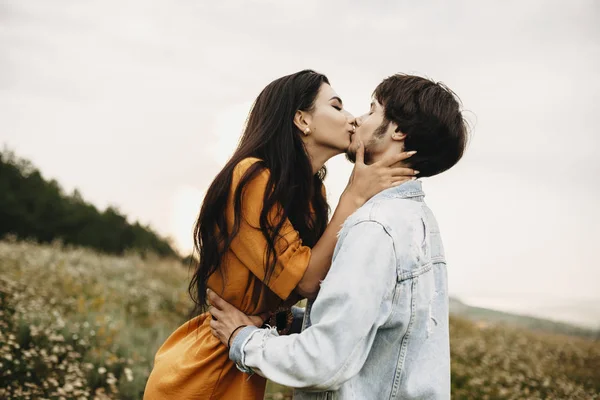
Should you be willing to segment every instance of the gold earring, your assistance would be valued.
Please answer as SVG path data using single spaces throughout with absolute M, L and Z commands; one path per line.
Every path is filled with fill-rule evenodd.
M 310 128 L 308 127 L 306 127 L 304 131 L 304 135 L 307 136 L 310 134 Z

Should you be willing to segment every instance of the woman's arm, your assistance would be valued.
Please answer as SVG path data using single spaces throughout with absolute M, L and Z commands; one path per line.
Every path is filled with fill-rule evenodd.
M 411 168 L 393 168 L 392 165 L 411 156 L 410 152 L 393 156 L 368 166 L 364 164 L 361 147 L 357 153 L 357 160 L 350 179 L 331 220 L 324 233 L 312 249 L 303 245 L 299 235 L 290 222 L 286 220 L 276 241 L 277 262 L 271 276 L 267 279 L 265 264 L 265 250 L 268 246 L 267 241 L 259 228 L 264 195 L 269 178 L 269 170 L 264 170 L 249 182 L 244 190 L 238 234 L 233 237 L 230 248 L 239 261 L 249 269 L 258 279 L 262 281 L 281 299 L 290 301 L 290 295 L 297 295 L 313 299 L 319 291 L 320 283 L 325 277 L 329 269 L 337 238 L 337 233 L 345 220 L 371 197 L 383 190 L 412 179 L 414 172 Z M 236 186 L 246 170 L 258 160 L 249 158 L 236 167 L 232 187 Z M 228 223 L 231 230 L 235 218 L 232 203 L 228 208 Z M 278 214 L 275 208 L 270 216 L 276 220 Z
M 347 186 L 341 197 L 331 220 L 323 234 L 312 250 L 310 259 L 307 269 L 295 289 L 298 294 L 309 299 L 314 299 L 319 291 L 320 283 L 326 276 L 330 266 L 337 239 L 337 235 L 344 221 L 374 195 L 388 188 L 399 185 L 414 178 L 415 172 L 412 168 L 392 168 L 391 166 L 412 156 L 416 152 L 404 152 L 387 158 L 381 161 L 368 166 L 364 164 L 364 146 L 361 144 L 357 152 L 356 163 Z

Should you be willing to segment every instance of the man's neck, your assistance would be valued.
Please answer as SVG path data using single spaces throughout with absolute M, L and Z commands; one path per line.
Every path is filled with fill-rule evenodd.
M 369 165 L 373 164 L 382 160 L 387 156 L 384 155 L 379 155 L 381 156 L 373 157 L 370 161 L 369 159 L 368 165 Z M 390 168 L 409 167 L 404 161 L 400 161 L 390 166 Z
M 401 143 L 393 142 L 387 148 L 386 150 L 378 154 L 370 154 L 369 164 L 373 164 L 380 161 L 393 155 L 399 154 L 404 151 L 404 147 Z M 393 168 L 404 167 L 409 167 L 405 160 L 396 163 L 389 167 Z

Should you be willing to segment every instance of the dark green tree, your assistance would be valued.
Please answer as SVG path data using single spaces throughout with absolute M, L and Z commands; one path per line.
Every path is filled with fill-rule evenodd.
M 12 151 L 5 149 L 0 154 L 0 237 L 11 234 L 20 239 L 29 239 L 44 243 L 59 239 L 66 244 L 90 247 L 106 253 L 119 254 L 132 250 L 144 253 L 155 253 L 162 256 L 177 256 L 170 242 L 153 231 L 150 227 L 141 225 L 137 222 L 130 224 L 125 216 L 117 208 L 112 206 L 101 212 L 93 205 L 85 201 L 77 189 L 70 195 L 65 194 L 56 180 L 45 180 L 40 172 L 31 162 L 17 157 Z

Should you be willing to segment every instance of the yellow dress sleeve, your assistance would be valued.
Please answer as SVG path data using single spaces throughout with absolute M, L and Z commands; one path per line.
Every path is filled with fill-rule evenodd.
M 264 195 L 269 177 L 269 171 L 265 169 L 248 182 L 242 193 L 242 215 L 239 232 L 232 241 L 230 249 L 239 260 L 259 279 L 264 282 L 265 278 L 267 247 L 267 242 L 260 229 L 260 215 L 262 210 Z M 275 243 L 275 251 L 277 255 L 277 262 L 273 272 L 266 284 L 275 294 L 283 300 L 287 299 L 302 278 L 308 266 L 311 255 L 311 249 L 307 246 L 303 246 L 301 238 L 287 218 Z M 233 203 L 233 195 L 239 182 L 245 173 L 259 159 L 249 158 L 240 162 L 234 171 L 228 209 L 228 220 L 230 230 L 233 225 L 234 210 Z M 277 212 L 275 208 L 269 215 L 270 221 L 276 221 Z

